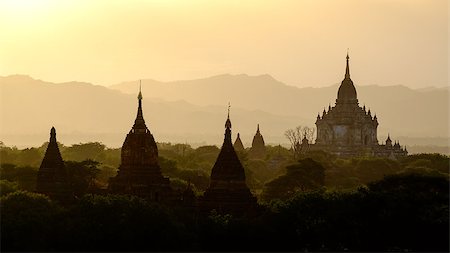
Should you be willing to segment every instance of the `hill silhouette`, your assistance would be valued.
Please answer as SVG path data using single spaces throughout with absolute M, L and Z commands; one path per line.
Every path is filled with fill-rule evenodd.
M 253 110 L 257 109 L 278 115 L 291 115 L 308 120 L 302 124 L 313 125 L 318 112 L 322 112 L 329 104 L 334 105 L 339 84 L 321 88 L 299 88 L 279 82 L 269 75 L 249 76 L 244 74 L 238 75 L 225 74 L 202 79 L 170 82 L 160 82 L 152 80 L 142 80 L 142 84 L 145 89 L 151 91 L 151 96 L 172 100 L 182 99 L 190 103 L 201 105 L 222 105 L 230 101 L 237 106 Z M 359 86 L 357 80 L 355 80 L 359 103 L 371 109 L 372 115 L 376 112 L 380 124 L 378 129 L 380 134 L 387 135 L 388 132 L 395 136 L 406 136 L 417 137 L 448 136 L 449 94 L 448 87 L 440 88 L 411 89 L 402 85 L 392 86 L 381 86 L 377 85 Z M 109 87 L 126 93 L 135 93 L 137 80 L 114 85 Z
M 33 79 L 27 76 L 16 75 L 5 77 L 0 77 L 1 107 L 1 130 L 0 138 L 5 144 L 22 146 L 39 145 L 46 141 L 50 126 L 55 126 L 60 134 L 62 143 L 76 143 L 94 140 L 101 141 L 109 146 L 120 147 L 126 134 L 130 129 L 136 116 L 137 104 L 136 94 L 125 94 L 118 91 L 101 86 L 78 82 L 72 82 L 57 84 Z M 143 110 L 146 123 L 158 141 L 219 143 L 223 141 L 223 126 L 227 109 L 226 104 L 218 106 L 199 106 L 181 100 L 173 101 L 167 101 L 157 98 L 151 98 L 153 91 L 143 86 Z M 234 136 L 240 131 L 249 143 L 258 123 L 262 124 L 267 135 L 280 135 L 280 140 L 286 127 L 295 126 L 299 119 L 292 116 L 283 116 L 271 114 L 260 110 L 249 110 L 240 108 L 236 104 L 232 110 Z
M 330 103 L 334 105 L 338 84 L 322 88 L 299 88 L 281 83 L 268 75 L 255 76 L 226 74 L 203 79 L 171 82 L 160 82 L 148 79 L 142 80 L 142 88 L 144 96 L 144 114 L 147 124 L 158 141 L 184 142 L 204 144 L 220 144 L 223 139 L 222 132 L 227 102 L 232 102 L 233 139 L 239 131 L 243 142 L 247 148 L 255 132 L 257 123 L 261 124 L 261 131 L 267 143 L 287 143 L 283 135 L 284 131 L 299 124 L 313 126 L 318 112 Z M 23 75 L 0 77 L 1 111 L 0 139 L 7 145 L 29 146 L 42 144 L 47 138 L 49 128 L 54 125 L 60 134 L 62 141 L 68 144 L 95 140 L 114 147 L 120 146 L 136 115 L 138 81 L 127 82 L 107 87 L 81 82 L 52 83 L 34 79 Z M 359 102 L 371 108 L 372 113 L 376 113 L 379 121 L 379 142 L 384 141 L 383 137 L 389 133 L 401 140 L 403 144 L 428 144 L 445 145 L 448 137 L 448 105 L 448 88 L 431 88 L 415 90 L 402 86 L 372 86 L 357 86 Z M 429 142 L 423 140 L 424 137 L 436 137 Z M 407 142 L 410 137 L 415 137 L 414 142 Z

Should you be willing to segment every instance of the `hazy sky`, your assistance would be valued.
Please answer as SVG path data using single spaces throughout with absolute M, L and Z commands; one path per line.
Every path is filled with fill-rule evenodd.
M 150 78 L 163 81 L 200 78 L 223 73 L 259 75 L 267 73 L 288 84 L 300 86 L 327 86 L 341 81 L 343 77 L 346 51 L 350 48 L 352 78 L 356 84 L 405 85 L 411 87 L 448 86 L 448 15 L 449 7 L 447 0 L 343 0 L 241 1 L 216 1 L 160 0 L 156 1 L 110 0 L 101 1 L 89 0 L 64 1 L 60 0 L 0 0 L 0 75 L 25 74 L 48 81 L 59 82 L 76 80 L 108 85 L 127 80 Z

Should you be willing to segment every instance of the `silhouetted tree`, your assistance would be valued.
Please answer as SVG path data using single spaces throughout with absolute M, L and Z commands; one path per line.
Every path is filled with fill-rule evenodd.
M 65 167 L 67 171 L 72 188 L 75 196 L 80 197 L 89 192 L 89 188 L 94 188 L 96 187 L 95 183 L 95 179 L 100 170 L 98 168 L 99 162 L 91 160 L 86 160 L 81 162 L 71 161 L 65 161 Z
M 47 196 L 39 194 L 22 191 L 16 191 L 0 198 L 1 218 L 1 247 L 2 251 L 44 251 L 52 249 L 52 245 L 55 234 L 63 231 L 58 231 L 57 223 L 58 215 L 60 208 L 51 201 Z
M 262 194 L 263 199 L 268 200 L 275 199 L 273 198 L 285 199 L 290 197 L 299 191 L 304 191 L 317 189 L 324 186 L 325 178 L 325 168 L 320 164 L 309 158 L 308 158 L 297 161 L 299 162 L 286 167 L 286 174 L 279 177 L 267 183 Z

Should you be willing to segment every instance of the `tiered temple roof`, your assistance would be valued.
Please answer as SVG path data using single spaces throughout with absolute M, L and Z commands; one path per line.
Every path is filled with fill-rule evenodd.
M 233 147 L 231 136 L 231 123 L 228 112 L 228 117 L 225 124 L 225 133 L 223 145 L 216 161 L 212 169 L 210 180 L 210 184 L 200 201 L 200 208 L 202 212 L 207 212 L 213 209 L 221 213 L 243 214 L 255 209 L 256 207 L 256 199 L 252 194 L 246 184 L 245 179 L 245 171 Z
M 63 202 L 68 202 L 72 200 L 73 196 L 68 175 L 57 143 L 56 136 L 56 131 L 54 127 L 52 127 L 50 133 L 50 138 L 48 146 L 46 152 L 39 169 L 37 179 L 37 183 L 36 188 L 37 192 L 47 195 L 51 198 L 58 201 Z
M 240 138 L 240 134 L 238 132 L 237 137 L 235 141 L 233 146 L 236 151 L 241 151 L 245 150 L 245 149 L 242 142 Z
M 328 112 L 324 109 L 321 117 L 320 113 L 316 119 L 317 133 L 316 143 L 309 148 L 313 150 L 324 150 L 340 156 L 390 156 L 393 151 L 395 156 L 402 156 L 408 154 L 403 150 L 399 151 L 400 146 L 394 147 L 395 151 L 387 147 L 390 145 L 379 145 L 377 138 L 377 134 L 378 120 L 376 115 L 372 116 L 370 109 L 366 111 L 366 106 L 360 107 L 358 102 L 356 89 L 350 77 L 349 58 L 347 53 L 345 76 L 339 88 L 337 96 L 335 107 L 328 106 Z
M 121 154 L 121 163 L 117 176 L 111 179 L 109 187 L 112 192 L 116 193 L 137 195 L 153 201 L 166 201 L 172 197 L 172 190 L 169 185 L 170 183 L 168 178 L 163 177 L 158 161 L 158 151 L 156 143 L 153 136 L 145 123 L 142 110 L 142 94 L 139 90 L 138 101 L 138 109 L 136 118 L 133 126 L 127 135 L 122 147 Z
M 265 157 L 266 153 L 266 151 L 264 139 L 260 131 L 259 124 L 257 126 L 257 130 L 255 134 L 252 142 L 252 146 L 250 150 L 250 154 L 249 154 L 251 158 L 262 159 Z

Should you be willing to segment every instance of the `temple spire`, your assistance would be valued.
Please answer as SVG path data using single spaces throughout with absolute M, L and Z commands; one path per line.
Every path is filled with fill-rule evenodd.
M 230 102 L 228 105 L 228 112 L 227 119 L 225 123 L 225 132 L 224 145 L 227 144 L 232 145 L 231 138 L 231 126 L 232 128 L 230 117 Z
M 346 64 L 346 68 L 345 79 L 350 79 L 349 63 L 349 53 L 347 49 Z
M 138 97 L 138 110 L 136 119 L 134 124 L 133 129 L 143 129 L 145 130 L 147 128 L 143 117 L 142 106 L 142 100 L 143 98 L 141 90 L 141 79 L 140 82 Z
M 139 92 L 138 96 L 138 100 L 142 100 L 143 97 L 141 91 L 141 79 L 140 81 Z
M 259 124 L 257 124 L 257 133 L 260 133 Z
M 56 143 L 56 131 L 54 127 L 52 126 L 50 134 L 50 138 L 49 142 L 52 143 Z
M 228 103 L 228 112 L 227 119 L 225 124 L 225 128 L 227 129 L 231 129 L 230 113 L 230 103 Z

